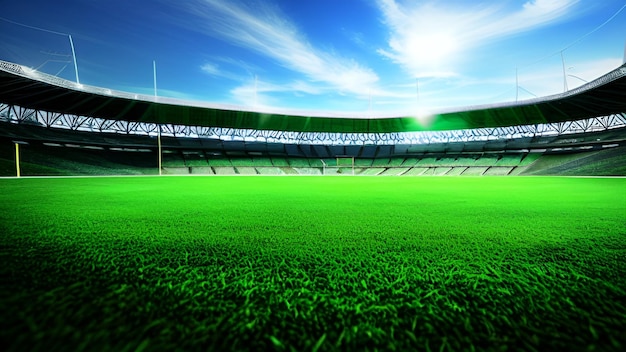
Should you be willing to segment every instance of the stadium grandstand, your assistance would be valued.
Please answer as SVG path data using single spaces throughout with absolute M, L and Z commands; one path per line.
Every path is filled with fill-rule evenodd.
M 413 175 L 626 175 L 626 64 L 580 87 L 560 94 L 516 102 L 445 111 L 429 116 L 380 117 L 370 118 L 343 116 L 305 116 L 301 114 L 251 111 L 234 108 L 220 107 L 162 97 L 134 94 L 80 84 L 9 62 L 0 61 L 0 137 L 2 142 L 0 171 L 3 176 L 32 175 L 188 174 L 195 175 Z

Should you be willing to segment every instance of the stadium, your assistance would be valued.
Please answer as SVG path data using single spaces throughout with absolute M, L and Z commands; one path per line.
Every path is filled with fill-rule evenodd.
M 622 66 L 583 86 L 565 93 L 514 104 L 502 104 L 428 116 L 428 124 L 418 117 L 378 118 L 350 118 L 293 116 L 186 105 L 173 99 L 137 95 L 78 84 L 7 62 L 1 62 L 3 101 L 0 111 L 3 127 L 5 176 L 21 172 L 13 167 L 11 144 L 22 145 L 24 175 L 173 174 L 235 175 L 325 175 L 329 174 L 370 175 L 603 175 L 614 176 L 625 175 L 624 148 L 626 66 Z
M 618 351 L 626 348 L 623 328 L 626 324 L 626 182 L 626 64 L 576 88 L 554 95 L 412 116 L 366 117 L 341 114 L 319 116 L 287 111 L 264 111 L 200 103 L 153 95 L 137 94 L 74 82 L 14 62 L 0 61 L 0 220 L 3 281 L 0 302 L 3 313 L 0 336 L 10 351 L 293 350 L 427 350 L 523 350 Z

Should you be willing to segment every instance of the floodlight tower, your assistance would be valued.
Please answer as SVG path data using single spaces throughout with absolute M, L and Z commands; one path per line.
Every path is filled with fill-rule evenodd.
M 567 78 L 565 66 L 565 63 L 563 54 L 563 50 L 561 50 L 560 53 L 562 63 L 563 77 L 564 88 L 564 92 L 566 92 L 568 91 Z
M 79 76 L 76 57 L 74 45 L 72 38 L 72 37 L 69 33 L 68 35 L 69 39 L 72 53 L 74 67 L 75 69 L 76 82 L 80 85 Z
M 0 20 L 22 27 L 40 31 L 49 33 L 62 36 L 68 36 L 72 53 L 74 68 L 75 69 L 76 83 L 80 86 L 79 76 L 75 51 L 73 40 L 71 34 L 59 32 L 47 29 L 34 26 L 28 25 L 10 20 L 2 17 L 0 17 Z
M 162 155 L 161 134 L 161 127 L 160 123 L 157 123 L 158 132 L 157 136 L 158 150 L 158 161 L 159 175 L 162 175 Z M 155 102 L 156 104 L 157 96 L 157 90 L 156 69 L 156 62 L 157 61 L 153 60 L 153 78 L 154 92 Z

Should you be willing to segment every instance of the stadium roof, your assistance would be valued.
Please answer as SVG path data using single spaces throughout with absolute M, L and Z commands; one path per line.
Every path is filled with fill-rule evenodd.
M 240 109 L 212 106 L 208 104 L 122 92 L 80 84 L 49 75 L 12 63 L 0 61 L 0 102 L 32 109 L 108 119 L 167 124 L 264 130 L 307 132 L 345 132 L 378 133 L 452 130 L 539 124 L 576 120 L 626 112 L 626 64 L 583 86 L 560 94 L 512 103 L 473 107 L 455 111 L 442 112 L 426 116 L 359 118 L 328 116 L 308 116 L 270 112 L 245 111 Z

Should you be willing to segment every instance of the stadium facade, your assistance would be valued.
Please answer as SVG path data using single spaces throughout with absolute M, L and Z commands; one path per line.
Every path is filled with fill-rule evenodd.
M 362 159 L 421 158 L 428 156 L 446 159 L 457 159 L 471 155 L 474 160 L 483 154 L 513 155 L 586 152 L 626 146 L 626 64 L 583 86 L 560 94 L 512 103 L 475 107 L 423 116 L 384 117 L 310 116 L 289 112 L 249 111 L 227 106 L 217 106 L 162 97 L 134 94 L 80 84 L 36 71 L 14 63 L 0 61 L 0 137 L 15 142 L 97 149 L 156 151 L 156 136 L 160 137 L 165 152 L 200 156 L 205 159 L 236 158 L 269 158 L 273 157 L 319 159 L 342 157 Z

